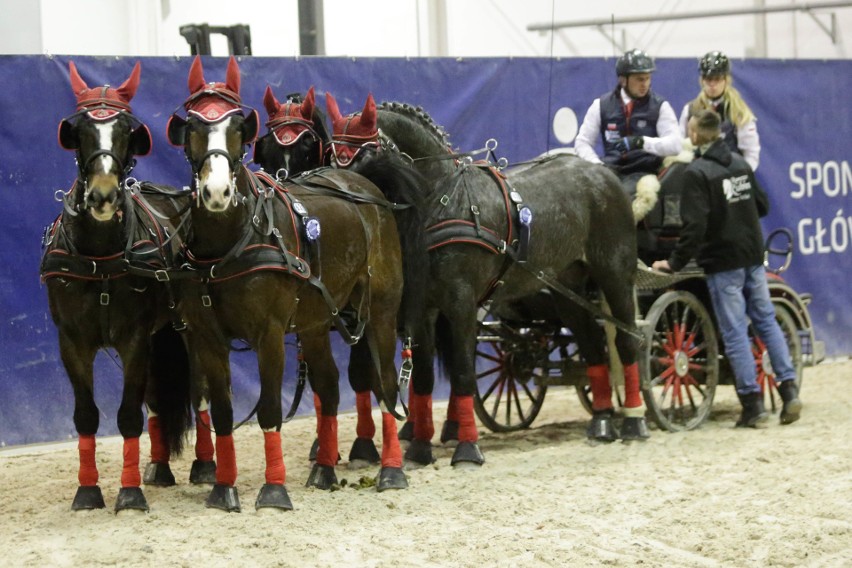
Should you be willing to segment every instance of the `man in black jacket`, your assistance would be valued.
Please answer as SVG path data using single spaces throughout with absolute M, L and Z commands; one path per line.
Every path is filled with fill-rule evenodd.
M 759 427 L 768 420 L 759 386 L 756 381 L 756 370 L 748 332 L 749 320 L 767 348 L 783 402 L 780 420 L 783 425 L 799 420 L 802 407 L 795 380 L 796 375 L 785 338 L 775 318 L 775 310 L 770 298 L 763 261 L 763 239 L 759 218 L 768 212 L 768 199 L 756 180 L 753 172 L 741 156 L 732 153 L 720 137 L 720 116 L 712 110 L 702 110 L 688 122 L 688 134 L 697 151 L 698 158 L 685 171 L 681 207 L 683 226 L 678 244 L 669 259 L 654 262 L 652 268 L 664 271 L 679 271 L 693 256 L 703 269 L 727 355 L 735 376 L 737 393 L 743 408 L 737 427 Z

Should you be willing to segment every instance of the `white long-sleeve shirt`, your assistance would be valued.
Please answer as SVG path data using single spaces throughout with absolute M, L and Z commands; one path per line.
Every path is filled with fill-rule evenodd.
M 736 131 L 737 145 L 741 154 L 753 171 L 757 170 L 759 163 L 759 159 L 761 147 L 755 119 L 753 119 L 740 126 L 735 125 Z M 685 138 L 687 135 L 687 125 L 689 118 L 690 103 L 687 103 L 684 107 L 681 114 L 679 124 L 681 133 Z
M 669 156 L 676 155 L 682 150 L 682 140 L 677 118 L 672 107 L 668 102 L 664 101 L 661 106 L 656 126 L 657 132 L 657 137 L 643 136 L 644 142 L 643 150 L 658 156 Z M 593 101 L 586 114 L 575 141 L 574 149 L 577 155 L 588 161 L 595 163 L 603 163 L 596 152 L 595 147 L 600 137 L 601 124 L 600 113 L 600 97 Z M 620 93 L 623 103 L 627 103 L 631 100 L 622 87 Z

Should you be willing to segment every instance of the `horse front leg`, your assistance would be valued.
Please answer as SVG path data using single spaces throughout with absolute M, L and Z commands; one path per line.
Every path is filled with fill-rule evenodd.
M 259 373 L 261 384 L 258 408 L 258 421 L 264 436 L 264 447 L 266 462 L 265 483 L 259 492 L 255 504 L 257 510 L 268 508 L 280 510 L 292 510 L 293 506 L 286 489 L 286 470 L 283 458 L 280 429 L 282 422 L 281 391 L 283 375 L 285 365 L 284 332 L 279 328 L 266 333 L 262 340 L 256 345 Z
M 142 406 L 147 381 L 148 363 L 147 335 L 135 337 L 120 347 L 119 352 L 124 368 L 124 384 L 122 402 L 118 410 L 117 425 L 123 439 L 123 466 L 121 476 L 121 486 L 115 504 L 116 513 L 132 510 L 148 512 L 149 508 L 141 486 L 139 440 L 143 429 L 144 421 Z
M 478 445 L 478 434 L 474 412 L 473 397 L 476 391 L 475 355 L 477 340 L 477 310 L 476 303 L 467 299 L 459 299 L 453 303 L 454 311 L 447 315 L 450 325 L 450 334 L 449 343 L 451 352 L 443 355 L 444 359 L 449 362 L 453 409 L 458 421 L 458 443 L 451 460 L 451 465 L 458 468 L 479 467 L 484 463 L 485 459 Z
M 318 417 L 317 435 L 319 443 L 315 462 L 309 475 L 306 485 L 328 490 L 338 482 L 334 468 L 339 457 L 337 416 L 339 403 L 339 373 L 333 359 L 328 330 L 301 335 L 304 358 L 308 366 L 311 385 L 320 402 L 321 413 Z
M 66 334 L 60 330 L 59 339 L 60 355 L 74 393 L 75 404 L 73 418 L 78 437 L 78 448 L 79 460 L 78 479 L 79 485 L 72 503 L 72 511 L 105 508 L 102 491 L 98 485 L 99 475 L 96 463 L 96 435 L 99 425 L 99 412 L 94 399 L 93 390 L 93 364 L 96 352 L 96 347 L 84 346 L 82 341 L 74 341 L 80 336 Z
M 414 330 L 412 354 L 413 367 L 409 406 L 409 420 L 403 430 L 411 423 L 411 432 L 410 443 L 404 455 L 406 466 L 412 468 L 424 467 L 434 462 L 431 440 L 434 434 L 434 428 L 432 406 L 432 395 L 435 381 L 434 370 L 435 338 L 435 327 L 438 315 L 437 308 L 424 311 L 423 321 L 418 323 Z
M 210 400 L 210 410 L 212 427 L 216 434 L 215 443 L 215 452 L 218 458 L 216 466 L 215 483 L 204 504 L 209 508 L 215 508 L 231 512 L 237 512 L 241 510 L 236 484 L 237 474 L 236 456 L 233 435 L 233 410 L 230 387 L 231 382 L 230 375 L 229 346 L 213 338 L 202 339 L 197 329 L 192 335 L 190 352 L 194 354 L 194 359 L 198 365 L 198 373 L 207 378 Z

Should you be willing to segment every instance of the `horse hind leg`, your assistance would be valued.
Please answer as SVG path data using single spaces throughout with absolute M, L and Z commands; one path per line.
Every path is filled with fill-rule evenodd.
M 357 421 L 356 430 L 356 436 L 349 454 L 349 469 L 359 469 L 380 463 L 381 458 L 373 440 L 376 432 L 376 428 L 372 413 L 372 392 L 370 386 L 377 380 L 375 366 L 372 362 L 369 346 L 366 337 L 352 346 L 348 370 L 349 382 L 355 392 Z
M 645 416 L 645 408 L 641 395 L 639 369 L 637 358 L 639 346 L 638 340 L 623 330 L 618 329 L 615 336 L 615 345 L 623 369 L 625 398 L 623 412 L 625 417 L 622 423 L 621 436 L 622 441 L 644 440 L 650 437 Z M 619 279 L 609 279 L 602 285 L 602 289 L 609 305 L 613 316 L 619 321 L 630 324 L 635 320 L 635 306 L 632 287 L 625 283 L 625 278 Z
M 619 437 L 615 426 L 609 368 L 606 361 L 605 334 L 589 312 L 566 299 L 556 296 L 554 302 L 560 318 L 571 330 L 579 351 L 586 363 L 586 372 L 592 395 L 592 417 L 587 428 L 587 436 L 591 441 L 608 443 L 614 441 Z
M 305 486 L 328 490 L 337 485 L 335 466 L 339 457 L 338 434 L 339 374 L 332 355 L 329 333 L 327 331 L 301 335 L 301 339 L 304 357 L 309 369 L 310 384 L 319 399 L 317 437 L 319 442 L 315 461 Z
M 146 403 L 148 410 L 148 428 L 151 452 L 150 461 L 146 467 L 143 476 L 143 482 L 147 485 L 166 487 L 175 485 L 176 481 L 170 467 L 170 456 L 180 456 L 191 417 L 190 408 L 190 365 L 188 353 L 183 339 L 169 322 L 152 336 L 150 345 L 151 349 L 149 380 L 146 390 Z

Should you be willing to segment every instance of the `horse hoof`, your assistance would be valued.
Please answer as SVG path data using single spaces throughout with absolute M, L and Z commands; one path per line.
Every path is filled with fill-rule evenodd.
M 407 479 L 402 469 L 397 467 L 382 467 L 379 474 L 376 486 L 378 493 L 390 489 L 404 489 L 408 488 L 408 484 Z
M 133 510 L 147 512 L 149 509 L 144 493 L 140 487 L 122 487 L 119 492 L 116 500 L 115 509 L 116 513 L 129 510 Z
M 400 442 L 411 442 L 414 438 L 414 422 L 407 421 L 400 429 L 398 433 L 398 438 Z
M 644 441 L 651 437 L 647 425 L 644 415 L 639 417 L 625 417 L 622 423 L 621 432 L 621 439 L 624 441 L 635 441 L 633 440 Z
M 432 445 L 430 441 L 426 440 L 420 440 L 414 439 L 409 446 L 404 455 L 405 464 L 414 469 L 427 466 L 435 462 L 432 452 Z
M 458 445 L 458 439 L 459 425 L 458 421 L 451 421 L 449 420 L 444 422 L 442 427 L 441 438 L 440 436 L 441 443 L 449 446 Z
M 205 507 L 219 509 L 228 512 L 240 512 L 241 510 L 237 488 L 233 486 L 229 486 L 217 483 L 213 487 L 205 502 Z
M 285 511 L 293 510 L 293 506 L 288 494 L 286 488 L 283 484 L 267 484 L 263 485 L 256 498 L 255 507 L 256 510 L 271 509 Z
M 601 442 L 612 442 L 620 437 L 615 427 L 613 419 L 613 409 L 607 409 L 605 410 L 597 410 L 593 412 L 592 419 L 587 429 L 587 437 L 591 440 Z
M 460 442 L 455 451 L 451 460 L 451 465 L 455 467 L 462 464 L 472 464 L 478 467 L 486 461 L 476 442 Z
M 350 467 L 355 463 L 361 463 L 366 462 L 366 465 L 359 465 L 359 467 L 366 467 L 372 464 L 376 464 L 380 462 L 380 456 L 372 439 L 368 438 L 356 438 L 349 453 L 349 459 Z
M 335 471 L 333 466 L 323 465 L 314 463 L 305 487 L 315 487 L 324 490 L 330 490 L 333 485 L 337 485 L 338 482 Z
M 97 509 L 105 508 L 105 503 L 99 486 L 79 486 L 72 503 L 72 510 L 77 511 Z
M 176 481 L 168 463 L 162 463 L 150 462 L 145 469 L 143 477 L 143 482 L 147 485 L 163 487 L 167 487 L 176 485 Z
M 215 476 L 216 472 L 216 465 L 215 461 L 203 461 L 196 459 L 192 464 L 189 479 L 190 483 L 195 484 L 215 484 L 216 480 Z

